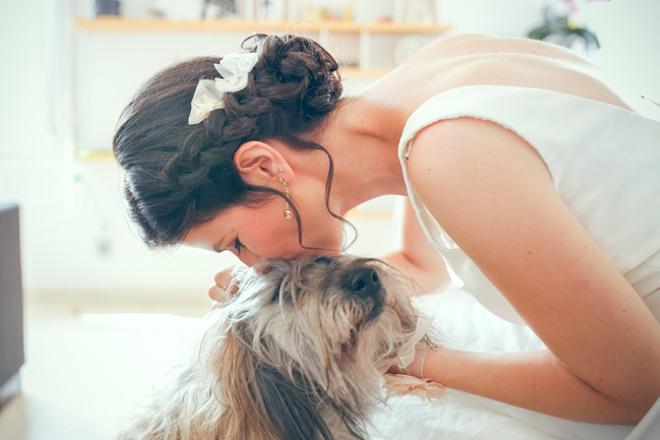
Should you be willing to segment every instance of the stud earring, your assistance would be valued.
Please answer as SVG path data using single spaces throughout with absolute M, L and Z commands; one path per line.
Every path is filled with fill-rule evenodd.
M 290 221 L 293 217 L 293 213 L 288 202 L 288 200 L 284 211 L 284 218 Z M 280 177 L 280 181 L 282 185 L 283 185 L 285 189 L 285 193 L 288 198 L 289 194 L 288 184 L 286 180 Z

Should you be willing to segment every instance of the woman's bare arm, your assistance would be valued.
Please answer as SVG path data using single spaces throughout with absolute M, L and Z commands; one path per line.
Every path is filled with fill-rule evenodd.
M 448 387 L 476 394 L 517 406 L 564 418 L 595 423 L 637 424 L 646 412 L 615 403 L 565 369 L 552 353 L 544 351 L 517 353 L 480 353 L 441 349 L 427 353 L 424 371 L 425 376 Z
M 455 241 L 504 295 L 556 358 L 556 364 L 614 404 L 641 413 L 649 408 L 660 394 L 660 326 L 644 303 L 565 205 L 555 189 L 543 162 L 534 149 L 514 133 L 490 122 L 466 118 L 435 123 L 418 135 L 408 163 L 411 179 L 432 214 Z M 544 400 L 543 390 L 551 390 L 555 376 L 530 371 L 529 375 L 543 381 L 536 386 L 512 389 L 508 393 L 517 393 L 520 404 Z M 579 407 L 573 407 L 573 397 L 567 393 L 554 397 L 576 411 L 575 418 L 580 416 Z M 518 374 L 517 368 L 503 368 L 501 375 Z
M 449 277 L 443 259 L 428 241 L 421 228 L 409 200 L 405 197 L 401 202 L 397 216 L 402 217 L 394 223 L 401 223 L 401 250 L 387 255 L 382 259 L 412 278 L 419 284 L 421 291 L 416 293 L 420 294 L 433 292 L 447 286 L 449 282 Z

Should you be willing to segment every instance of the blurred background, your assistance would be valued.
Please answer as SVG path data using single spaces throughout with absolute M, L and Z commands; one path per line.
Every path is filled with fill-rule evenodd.
M 26 0 L 18 1 L 1 0 L 0 5 L 0 79 L 0 403 L 0 439 L 110 438 L 122 419 L 195 337 L 194 320 L 210 308 L 206 292 L 216 272 L 238 261 L 233 256 L 188 248 L 163 251 L 148 250 L 140 241 L 123 207 L 119 170 L 110 153 L 112 134 L 120 111 L 143 81 L 166 65 L 197 55 L 221 55 L 239 50 L 240 42 L 252 32 L 298 32 L 317 39 L 339 60 L 347 94 L 354 93 L 389 71 L 427 42 L 446 33 L 471 32 L 542 39 L 576 50 L 602 68 L 611 85 L 638 111 L 660 120 L 660 67 L 660 3 L 653 0 L 604 1 L 572 0 L 337 0 Z M 360 233 L 350 253 L 379 256 L 397 249 L 397 197 L 384 197 L 357 208 L 348 217 Z

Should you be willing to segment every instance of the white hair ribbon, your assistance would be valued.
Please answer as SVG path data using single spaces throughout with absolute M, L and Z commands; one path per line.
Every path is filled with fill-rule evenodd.
M 250 53 L 229 54 L 223 57 L 219 63 L 213 65 L 222 77 L 216 78 L 212 80 L 208 79 L 200 79 L 191 102 L 191 109 L 188 121 L 189 125 L 195 125 L 203 121 L 208 115 L 212 111 L 219 108 L 224 108 L 224 104 L 223 97 L 225 93 L 237 92 L 247 87 L 248 79 L 248 75 L 258 60 L 258 53 Z

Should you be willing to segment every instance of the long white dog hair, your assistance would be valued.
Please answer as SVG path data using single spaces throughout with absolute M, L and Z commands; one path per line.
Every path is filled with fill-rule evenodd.
M 366 437 L 365 423 L 368 409 L 382 397 L 382 374 L 396 363 L 402 349 L 414 336 L 418 316 L 408 297 L 415 283 L 380 260 L 343 256 L 308 257 L 295 261 L 271 261 L 236 274 L 229 288 L 238 288 L 238 293 L 232 299 L 208 313 L 210 325 L 201 341 L 197 357 L 163 393 L 120 435 L 121 439 L 161 439 L 166 440 L 209 439 L 258 440 L 361 439 Z M 427 337 L 422 343 L 432 344 Z

